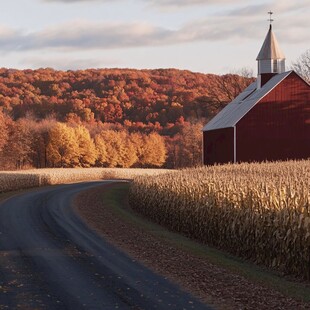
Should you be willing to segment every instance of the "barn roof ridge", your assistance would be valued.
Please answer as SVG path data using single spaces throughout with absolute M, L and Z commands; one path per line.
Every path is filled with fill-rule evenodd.
M 219 129 L 224 128 L 234 127 L 255 105 L 271 91 L 294 71 L 292 70 L 273 76 L 267 83 L 257 90 L 257 81 L 255 81 L 251 84 L 240 94 L 224 108 L 213 118 L 203 127 L 203 131 L 207 131 Z M 301 77 L 302 81 L 304 79 Z
M 301 79 L 310 87 L 310 80 L 308 83 L 307 79 L 306 81 L 304 77 L 297 72 L 293 70 L 292 71 Z

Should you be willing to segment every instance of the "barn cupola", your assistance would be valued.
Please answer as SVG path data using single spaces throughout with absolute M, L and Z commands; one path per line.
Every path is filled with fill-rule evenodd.
M 271 16 L 272 12 L 269 12 L 270 16 L 270 27 L 264 42 L 259 53 L 257 57 L 258 65 L 258 88 L 260 88 L 271 79 L 274 75 L 285 72 L 285 57 L 283 53 L 280 48 L 274 33 L 273 34 L 272 26 L 271 22 L 272 22 Z

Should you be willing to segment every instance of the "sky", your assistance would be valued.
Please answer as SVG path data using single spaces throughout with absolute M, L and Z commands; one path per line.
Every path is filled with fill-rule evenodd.
M 0 67 L 23 69 L 32 69 L 49 67 L 62 70 L 74 70 L 90 68 L 135 68 L 139 69 L 174 68 L 190 70 L 195 72 L 223 74 L 246 68 L 256 73 L 256 59 L 269 27 L 267 11 L 273 11 L 273 29 L 286 58 L 287 67 L 310 47 L 310 0 L 263 0 L 259 1 L 247 0 L 71 0 L 11 0 L 2 2 L 0 6 Z

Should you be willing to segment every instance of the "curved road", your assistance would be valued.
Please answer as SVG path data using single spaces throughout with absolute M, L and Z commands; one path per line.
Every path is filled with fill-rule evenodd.
M 72 197 L 79 192 L 95 186 L 109 183 L 109 181 L 72 184 L 42 189 L 13 197 L 0 205 L 0 309 L 210 309 L 164 278 L 151 271 L 105 241 L 83 223 L 70 207 Z

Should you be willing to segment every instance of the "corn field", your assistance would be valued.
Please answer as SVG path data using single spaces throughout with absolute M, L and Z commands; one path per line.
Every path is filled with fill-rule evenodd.
M 17 190 L 42 186 L 48 185 L 69 183 L 81 181 L 106 179 L 132 179 L 137 176 L 154 176 L 159 174 L 168 172 L 170 170 L 160 169 L 132 169 L 118 168 L 79 168 L 65 169 L 60 168 L 58 169 L 45 169 L 8 172 L 0 172 L 0 193 Z
M 291 162 L 227 165 L 189 169 L 150 178 L 140 177 L 136 178 L 130 189 L 129 200 L 133 209 L 156 222 L 165 226 L 169 229 L 236 255 L 276 269 L 286 274 L 293 274 L 310 280 L 310 161 L 289 161 Z

